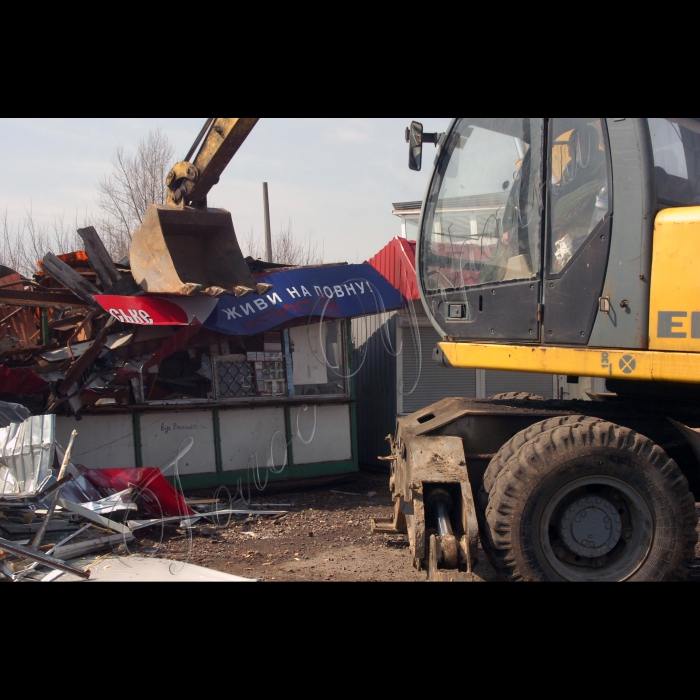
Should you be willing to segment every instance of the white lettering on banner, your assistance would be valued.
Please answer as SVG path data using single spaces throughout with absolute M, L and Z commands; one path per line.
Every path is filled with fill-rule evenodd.
M 139 325 L 153 325 L 154 322 L 151 316 L 144 310 L 134 310 L 110 309 L 109 313 L 120 322 Z
M 223 309 L 223 311 L 226 315 L 227 316 L 227 320 L 231 320 L 235 318 L 241 318 L 243 317 L 239 314 L 238 314 L 235 308 L 236 307 L 229 309 Z
M 258 311 L 268 309 L 270 304 L 275 306 L 279 303 L 283 305 L 285 301 L 276 291 L 263 298 L 255 299 L 245 305 L 222 310 L 228 321 L 244 318 L 239 311 L 248 316 L 253 315 Z M 370 282 L 351 282 L 330 286 L 313 286 L 313 289 L 318 297 L 329 299 L 361 294 L 365 295 L 365 283 L 371 292 Z M 153 324 L 153 319 L 144 311 L 126 311 L 118 309 L 111 309 L 110 313 L 118 320 L 126 323 Z M 285 288 L 292 299 L 300 299 L 304 297 L 314 297 L 306 286 L 301 285 L 298 287 Z

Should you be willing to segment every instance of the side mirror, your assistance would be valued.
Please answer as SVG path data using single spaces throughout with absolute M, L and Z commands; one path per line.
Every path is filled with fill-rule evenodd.
M 416 122 L 412 122 L 410 127 L 406 129 L 406 140 L 409 145 L 409 168 L 414 171 L 420 171 L 422 167 L 423 133 L 423 124 Z

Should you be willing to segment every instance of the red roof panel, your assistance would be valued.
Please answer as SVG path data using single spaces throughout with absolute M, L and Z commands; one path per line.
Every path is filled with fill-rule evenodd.
M 396 237 L 383 249 L 367 262 L 374 268 L 409 300 L 416 300 L 420 298 L 418 290 L 415 265 L 416 247 L 416 242 Z

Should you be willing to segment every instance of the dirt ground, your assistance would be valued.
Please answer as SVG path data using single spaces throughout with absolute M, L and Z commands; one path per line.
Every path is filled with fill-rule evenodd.
M 386 475 L 363 471 L 343 483 L 330 486 L 266 492 L 254 501 L 255 507 L 290 511 L 280 518 L 254 517 L 232 519 L 228 527 L 216 527 L 206 524 L 195 527 L 191 538 L 174 529 L 167 530 L 161 543 L 160 532 L 143 532 L 129 547 L 132 552 L 179 560 L 225 572 L 266 581 L 405 581 L 422 582 L 426 580 L 425 572 L 418 572 L 413 567 L 406 536 L 371 534 L 370 517 L 391 517 L 393 510 Z M 496 581 L 497 576 L 481 551 L 476 572 L 484 581 Z M 698 545 L 691 579 L 700 582 L 700 545 Z M 211 493 L 200 491 L 186 496 L 211 497 Z
M 362 472 L 342 483 L 328 486 L 269 492 L 254 500 L 254 507 L 290 511 L 280 518 L 254 517 L 233 519 L 227 528 L 204 525 L 195 528 L 192 540 L 180 532 L 167 533 L 161 545 L 146 535 L 129 546 L 133 552 L 145 552 L 263 581 L 425 581 L 426 575 L 413 569 L 407 536 L 371 534 L 370 517 L 391 517 L 393 510 L 388 484 L 388 475 Z M 207 492 L 197 491 L 196 497 L 207 497 Z

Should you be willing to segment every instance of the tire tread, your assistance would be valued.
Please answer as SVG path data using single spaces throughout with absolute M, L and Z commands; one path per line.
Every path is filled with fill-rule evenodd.
M 693 563 L 695 545 L 698 539 L 695 500 L 689 490 L 688 483 L 675 462 L 657 445 L 648 438 L 629 429 L 601 420 L 584 418 L 577 423 L 566 422 L 543 431 L 533 430 L 534 436 L 522 445 L 522 438 L 515 440 L 506 452 L 514 452 L 497 473 L 489 494 L 483 521 L 489 537 L 489 554 L 497 570 L 511 580 L 543 580 L 544 573 L 537 565 L 533 557 L 528 557 L 513 540 L 514 521 L 522 511 L 528 493 L 541 478 L 543 471 L 552 471 L 564 460 L 588 448 L 601 448 L 630 453 L 645 463 L 645 467 L 656 472 L 671 507 L 661 506 L 657 514 L 657 527 L 668 519 L 655 541 L 649 556 L 643 567 L 644 575 L 638 577 L 647 580 L 685 580 Z

